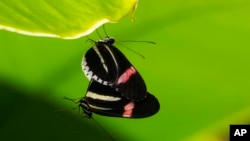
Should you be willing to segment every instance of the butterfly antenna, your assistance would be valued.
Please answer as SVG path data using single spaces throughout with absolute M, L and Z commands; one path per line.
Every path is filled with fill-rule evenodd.
M 89 39 L 86 40 L 86 44 L 89 40 L 90 41 L 94 44 L 97 42 L 91 39 L 91 37 L 90 39 L 88 35 L 87 37 Z
M 144 43 L 157 44 L 155 42 L 151 41 L 141 41 L 127 40 L 119 40 L 119 42 L 139 42 Z
M 77 104 L 79 103 L 79 100 L 77 99 L 72 99 L 65 96 L 64 95 L 64 99 L 69 100 L 74 103 Z M 60 108 L 62 109 L 58 109 L 54 111 L 56 112 L 59 112 L 67 110 L 69 110 L 69 108 Z M 70 108 L 71 109 L 76 109 L 78 107 L 80 106 L 78 106 L 74 108 Z
M 145 59 L 145 57 L 141 54 L 130 48 L 121 44 L 117 42 L 117 44 L 119 44 L 127 49 L 132 52 L 140 56 L 141 58 Z
M 102 39 L 103 38 L 100 34 L 97 28 L 96 31 L 96 32 L 99 38 Z
M 76 104 L 80 103 L 79 102 L 79 99 L 75 99 L 69 98 L 65 96 L 64 95 L 64 99 L 69 100 Z
M 103 26 L 103 30 L 107 38 L 108 36 L 109 38 L 109 36 L 106 31 L 105 26 L 104 24 Z
M 92 119 L 99 128 L 101 128 L 101 130 L 103 130 L 108 136 L 112 141 L 115 141 L 115 139 L 103 128 L 104 127 L 100 125 L 102 124 L 99 124 L 93 117 Z

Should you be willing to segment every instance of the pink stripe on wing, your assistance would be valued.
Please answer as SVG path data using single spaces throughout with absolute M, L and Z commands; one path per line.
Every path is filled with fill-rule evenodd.
M 133 112 L 133 109 L 135 105 L 133 101 L 131 101 L 131 102 L 126 105 L 125 104 L 123 115 L 123 117 L 131 117 Z
M 126 70 L 119 78 L 117 84 L 118 85 L 122 83 L 126 83 L 132 75 L 136 73 L 136 72 L 135 68 L 131 66 L 131 67 Z

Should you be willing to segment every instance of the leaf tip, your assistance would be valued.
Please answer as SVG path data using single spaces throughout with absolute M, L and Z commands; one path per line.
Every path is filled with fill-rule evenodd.
M 130 16 L 131 22 L 135 22 L 135 14 L 138 4 L 138 0 L 135 0 L 134 6 L 132 8 L 130 12 Z

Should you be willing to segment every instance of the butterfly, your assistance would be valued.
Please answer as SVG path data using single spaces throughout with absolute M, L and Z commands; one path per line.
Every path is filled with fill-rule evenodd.
M 147 117 L 153 115 L 159 111 L 160 105 L 156 97 L 151 94 L 147 92 L 146 85 L 142 77 L 139 73 L 121 51 L 120 51 L 113 45 L 115 41 L 114 38 L 108 37 L 103 39 L 96 42 L 94 46 L 87 51 L 84 56 L 82 62 L 82 67 L 83 71 L 87 77 L 90 81 L 88 89 L 86 95 L 80 101 L 79 105 L 83 110 L 87 117 L 92 117 L 92 112 L 101 115 L 115 117 L 140 118 Z
M 160 105 L 156 97 L 149 93 L 148 93 L 146 98 L 143 100 L 139 101 L 135 101 L 127 98 L 123 96 L 118 92 L 114 90 L 111 86 L 105 85 L 103 85 L 93 80 L 91 80 L 86 95 L 80 101 L 79 107 L 81 107 L 86 115 L 87 117 L 91 118 L 92 116 L 92 112 L 100 115 L 114 117 L 135 118 L 141 118 L 148 117 L 153 115 L 159 111 Z
M 142 77 L 139 73 L 122 52 L 117 49 L 113 44 L 115 42 L 114 38 L 108 37 L 101 40 L 97 41 L 94 46 L 87 51 L 83 58 L 82 63 L 82 67 L 83 71 L 89 80 L 93 79 L 95 81 L 103 85 L 111 86 L 116 91 L 125 97 L 131 99 L 135 101 L 139 101 L 144 99 L 148 96 L 146 85 Z

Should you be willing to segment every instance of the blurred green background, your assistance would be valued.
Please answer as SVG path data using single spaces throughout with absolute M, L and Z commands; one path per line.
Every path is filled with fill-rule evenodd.
M 147 141 L 176 141 L 192 139 L 197 134 L 202 133 L 199 141 L 205 141 L 206 132 L 211 136 L 211 141 L 227 140 L 229 123 L 249 123 L 250 117 L 249 109 L 250 105 L 250 92 L 249 88 L 250 80 L 250 38 L 250 2 L 246 0 L 186 0 L 164 1 L 157 0 L 153 1 L 146 1 L 140 0 L 136 15 L 136 23 L 131 23 L 128 17 L 119 23 L 104 25 L 109 36 L 115 37 L 117 41 L 122 40 L 132 40 L 139 41 L 144 40 L 153 41 L 158 44 L 120 42 L 117 46 L 135 66 L 142 75 L 147 85 L 149 91 L 159 99 L 161 106 L 160 112 L 151 117 L 143 119 L 129 119 L 105 117 L 97 115 L 93 116 L 116 141 L 136 141 L 140 140 Z M 39 140 L 94 140 L 111 140 L 107 134 L 91 119 L 81 118 L 78 114 L 78 110 L 74 109 L 77 105 L 62 98 L 65 96 L 76 99 L 83 97 L 89 83 L 81 71 L 81 60 L 83 55 L 92 45 L 85 37 L 77 40 L 66 40 L 51 38 L 41 38 L 21 35 L 0 30 L 0 140 L 23 140 L 28 141 Z M 147 59 L 143 59 L 138 55 L 123 47 L 128 47 L 143 55 Z M 89 38 L 96 40 L 100 39 L 95 32 Z M 99 28 L 100 33 L 104 36 L 102 28 Z

